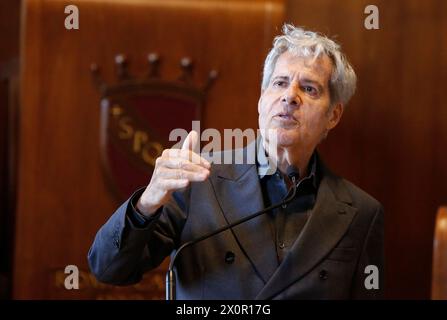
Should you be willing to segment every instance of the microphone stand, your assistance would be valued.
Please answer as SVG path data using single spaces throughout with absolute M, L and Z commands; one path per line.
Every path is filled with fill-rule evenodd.
M 186 248 L 211 237 L 219 233 L 234 227 L 238 225 L 254 218 L 267 212 L 277 208 L 285 205 L 292 201 L 296 194 L 297 187 L 297 183 L 296 181 L 299 176 L 297 169 L 293 167 L 289 166 L 287 172 L 292 181 L 292 185 L 287 194 L 281 202 L 270 206 L 260 211 L 254 213 L 246 217 L 239 220 L 200 237 L 187 242 L 180 246 L 174 255 L 170 262 L 166 276 L 166 300 L 176 300 L 176 273 L 174 269 L 175 260 L 181 251 Z

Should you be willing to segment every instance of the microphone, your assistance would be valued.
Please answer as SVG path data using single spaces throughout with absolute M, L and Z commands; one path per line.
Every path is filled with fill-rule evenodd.
M 299 169 L 297 168 L 293 165 L 289 165 L 286 170 L 286 172 L 288 176 L 292 181 L 295 184 L 299 179 Z
M 215 235 L 238 225 L 261 215 L 267 212 L 287 204 L 293 200 L 296 194 L 297 186 L 297 182 L 299 179 L 299 171 L 294 165 L 289 165 L 286 170 L 287 176 L 291 179 L 292 183 L 291 187 L 288 191 L 285 197 L 278 203 L 270 206 L 264 209 L 254 213 L 250 215 L 218 229 L 193 240 L 186 242 L 178 248 L 171 260 L 168 269 L 166 276 L 166 300 L 176 300 L 176 273 L 174 269 L 175 261 L 181 251 L 186 248 L 211 237 Z

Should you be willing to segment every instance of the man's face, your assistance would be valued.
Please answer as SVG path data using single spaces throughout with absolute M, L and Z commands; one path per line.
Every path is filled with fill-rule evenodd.
M 339 104 L 330 109 L 330 99 L 329 82 L 333 65 L 329 57 L 324 55 L 316 59 L 295 56 L 286 50 L 278 59 L 268 86 L 262 93 L 258 103 L 259 121 L 259 129 L 276 129 L 278 147 L 297 147 L 303 150 L 312 151 L 329 131 L 338 123 L 344 107 Z

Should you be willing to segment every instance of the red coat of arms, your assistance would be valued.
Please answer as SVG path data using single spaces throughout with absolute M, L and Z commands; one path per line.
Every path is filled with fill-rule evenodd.
M 114 85 L 107 85 L 100 79 L 99 70 L 96 64 L 92 64 L 91 70 L 96 83 L 102 94 L 101 105 L 100 141 L 102 164 L 106 178 L 119 202 L 126 199 L 139 187 L 147 185 L 150 180 L 154 167 L 156 159 L 164 149 L 172 147 L 177 141 L 169 141 L 169 135 L 172 130 L 180 128 L 190 131 L 192 121 L 200 120 L 207 90 L 217 75 L 217 71 L 211 71 L 207 83 L 201 88 L 191 85 L 192 62 L 187 58 L 182 59 L 181 64 L 183 72 L 179 79 L 175 81 L 165 81 L 159 78 L 158 73 L 159 60 L 157 54 L 150 54 L 148 58 L 150 67 L 148 76 L 143 79 L 133 79 L 128 75 L 126 58 L 122 55 L 116 56 L 116 60 L 119 82 Z

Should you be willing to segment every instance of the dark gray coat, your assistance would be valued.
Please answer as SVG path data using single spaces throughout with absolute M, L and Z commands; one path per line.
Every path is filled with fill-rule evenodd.
M 351 183 L 334 175 L 320 163 L 322 175 L 316 201 L 307 223 L 288 254 L 278 268 L 274 241 L 266 216 L 261 216 L 186 249 L 179 256 L 176 263 L 178 275 L 177 299 L 323 299 L 380 298 L 383 288 L 383 210 L 380 203 Z M 194 183 L 186 190 L 174 193 L 170 202 L 164 206 L 161 215 L 145 228 L 134 228 L 126 216 L 130 200 L 124 203 L 98 232 L 88 255 L 90 269 L 100 281 L 113 284 L 131 284 L 139 281 L 144 272 L 159 265 L 172 251 L 183 243 L 205 234 L 263 208 L 263 199 L 256 165 L 243 164 L 239 165 L 213 165 L 209 179 L 201 183 Z M 364 283 L 367 276 L 364 269 L 368 265 L 377 265 L 380 277 L 379 289 L 366 289 Z M 235 254 L 233 263 L 225 262 L 227 251 Z

